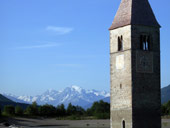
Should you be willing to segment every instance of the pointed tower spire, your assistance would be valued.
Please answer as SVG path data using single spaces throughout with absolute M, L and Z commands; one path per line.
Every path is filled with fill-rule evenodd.
M 150 5 L 148 1 L 149 0 L 122 0 L 116 15 L 112 24 L 110 28 L 108 29 L 110 30 L 121 27 L 128 25 L 143 25 L 147 26 L 160 27 L 159 23 L 157 21 Z

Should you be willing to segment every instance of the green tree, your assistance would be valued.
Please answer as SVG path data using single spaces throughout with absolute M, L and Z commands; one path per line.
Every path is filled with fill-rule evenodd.
M 68 116 L 73 115 L 80 116 L 85 115 L 85 111 L 82 107 L 78 106 L 75 106 L 70 103 L 69 104 L 67 108 L 67 115 L 70 115 Z
M 86 114 L 89 116 L 93 116 L 93 112 L 91 108 L 89 108 L 86 110 Z
M 40 106 L 39 109 L 39 114 L 42 116 L 52 117 L 56 115 L 56 108 L 54 106 L 46 104 L 47 105 Z
M 67 108 L 67 115 L 74 115 L 76 111 L 76 107 L 74 106 L 70 103 L 69 104 Z
M 99 119 L 105 119 L 110 118 L 110 104 L 101 100 L 102 101 L 97 102 L 94 102 L 91 108 L 87 110 L 87 114 L 90 115 L 94 116 Z
M 162 115 L 170 115 L 170 101 L 162 105 L 161 109 L 162 113 Z
M 168 102 L 167 102 L 165 106 L 166 106 L 166 109 L 167 115 L 170 115 L 170 101 Z
M 163 116 L 167 114 L 166 111 L 166 107 L 167 106 L 163 105 L 161 107 L 161 115 Z
M 18 106 L 16 106 L 15 109 L 15 114 L 20 116 L 23 115 L 23 111 L 22 107 Z
M 27 115 L 36 116 L 39 114 L 38 111 L 38 107 L 36 102 L 33 102 L 32 105 L 28 106 L 26 110 L 26 113 Z
M 76 115 L 80 115 L 81 116 L 85 114 L 85 110 L 81 107 L 80 106 L 76 106 Z
M 61 117 L 60 116 L 62 117 L 66 115 L 66 112 L 64 104 L 60 104 L 62 105 L 58 105 L 56 109 L 57 109 L 57 116 Z
M 14 106 L 10 105 L 6 105 L 5 107 L 4 105 L 4 113 L 7 115 L 14 115 L 15 114 L 15 110 Z

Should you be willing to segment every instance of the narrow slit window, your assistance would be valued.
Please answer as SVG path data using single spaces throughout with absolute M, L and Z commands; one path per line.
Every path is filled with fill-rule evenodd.
M 118 51 L 122 51 L 123 49 L 123 36 L 119 37 L 118 38 Z

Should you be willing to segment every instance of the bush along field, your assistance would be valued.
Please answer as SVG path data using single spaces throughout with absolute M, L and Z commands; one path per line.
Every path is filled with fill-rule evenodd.
M 63 120 L 67 119 L 72 120 L 91 119 L 109 119 L 110 117 L 110 104 L 101 100 L 102 101 L 96 102 L 94 102 L 91 108 L 89 108 L 86 110 L 79 106 L 75 106 L 70 103 L 67 108 L 62 104 L 56 107 L 47 104 L 40 106 L 36 104 L 38 103 L 34 102 L 25 109 L 22 107 L 18 105 L 17 106 L 9 105 L 4 106 L 3 109 L 0 109 L 0 116 L 7 117 L 26 117 L 31 118 L 40 117 L 51 118 L 51 117 L 55 118 L 59 120 Z
M 162 105 L 161 109 L 163 118 L 170 118 L 170 101 L 168 101 L 168 102 Z

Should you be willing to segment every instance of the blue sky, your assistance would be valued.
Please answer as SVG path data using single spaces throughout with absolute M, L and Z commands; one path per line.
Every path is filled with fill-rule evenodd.
M 90 89 L 105 90 L 109 91 L 110 87 L 109 70 L 109 33 L 108 29 L 112 22 L 121 0 L 1 0 L 0 3 L 0 56 L 0 93 L 6 92 L 18 95 L 34 95 L 39 94 L 48 89 L 54 89 L 59 90 L 72 85 L 80 86 L 86 89 Z M 170 72 L 169 68 L 170 62 L 170 40 L 169 36 L 170 30 L 170 8 L 168 0 L 160 1 L 150 0 L 151 5 L 159 22 L 162 26 L 161 31 L 161 49 L 162 87 L 167 86 L 170 82 Z

